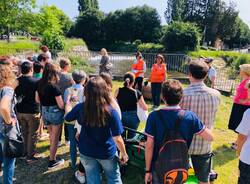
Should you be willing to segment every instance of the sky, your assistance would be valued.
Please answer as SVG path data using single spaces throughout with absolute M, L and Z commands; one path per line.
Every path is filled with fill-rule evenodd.
M 106 13 L 117 10 L 118 9 L 125 9 L 129 7 L 134 6 L 146 4 L 148 5 L 156 8 L 161 17 L 163 25 L 165 22 L 164 15 L 166 0 L 99 0 L 100 9 Z M 49 5 L 55 5 L 64 11 L 67 15 L 73 19 L 78 15 L 78 8 L 77 10 L 78 5 L 77 0 L 37 0 L 37 3 L 39 6 L 48 4 Z M 237 8 L 240 12 L 239 15 L 244 21 L 246 23 L 250 26 L 250 15 L 249 11 L 250 5 L 250 0 L 232 0 L 237 3 Z M 228 2 L 231 0 L 226 0 L 224 1 Z

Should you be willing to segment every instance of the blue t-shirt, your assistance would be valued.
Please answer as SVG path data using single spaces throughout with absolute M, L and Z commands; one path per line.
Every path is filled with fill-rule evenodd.
M 109 159 L 114 157 L 117 151 L 116 145 L 113 139 L 113 137 L 121 135 L 123 133 L 123 129 L 121 121 L 118 114 L 116 110 L 112 108 L 110 108 L 110 116 L 107 121 L 106 126 L 102 127 L 92 127 L 86 126 L 83 120 L 84 107 L 83 103 L 81 103 L 77 105 L 65 116 L 65 120 L 69 122 L 76 120 L 77 120 L 80 125 L 82 125 L 81 131 L 79 139 L 79 150 L 81 154 L 98 159 Z
M 165 127 L 162 124 L 158 115 L 158 111 L 155 111 L 150 114 L 147 120 L 145 131 L 145 133 L 154 138 L 154 147 L 153 158 L 152 162 L 156 161 L 159 150 L 161 145 L 162 145 L 165 134 L 165 128 L 166 127 L 170 130 L 174 130 L 174 124 L 176 123 L 178 115 L 180 109 L 161 109 L 160 112 L 165 121 L 163 122 L 167 125 Z M 185 111 L 185 114 L 180 124 L 180 133 L 183 139 L 186 140 L 188 147 L 189 147 L 192 141 L 193 137 L 194 134 L 198 134 L 202 132 L 205 128 L 205 127 L 196 114 L 190 111 Z

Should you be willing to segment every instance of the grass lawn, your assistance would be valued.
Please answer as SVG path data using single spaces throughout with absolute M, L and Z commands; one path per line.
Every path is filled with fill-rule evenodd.
M 238 170 L 238 160 L 235 155 L 235 152 L 231 150 L 228 143 L 233 141 L 236 139 L 236 135 L 231 131 L 227 130 L 227 125 L 229 117 L 231 110 L 232 103 L 232 99 L 229 97 L 222 96 L 221 103 L 217 116 L 214 130 L 215 140 L 213 146 L 215 154 L 214 163 L 214 169 L 219 173 L 219 177 L 215 184 L 226 184 L 230 183 L 234 184 L 237 182 Z M 56 184 L 72 184 L 76 183 L 74 179 L 73 174 L 69 166 L 69 148 L 65 146 L 60 147 L 58 151 L 58 155 L 66 160 L 65 166 L 52 171 L 47 171 L 47 164 L 49 152 L 49 141 L 38 142 L 38 152 L 45 154 L 46 157 L 42 159 L 38 162 L 32 165 L 28 165 L 18 159 L 17 166 L 15 170 L 16 183 L 21 184 L 36 184 L 47 184 L 51 183 Z M 143 183 L 143 171 L 140 170 L 134 167 L 129 166 L 127 170 L 126 174 L 123 178 L 123 183 L 128 184 L 139 184 Z M 114 81 L 114 89 L 117 89 L 121 84 L 121 83 Z M 143 127 L 144 123 L 140 126 Z

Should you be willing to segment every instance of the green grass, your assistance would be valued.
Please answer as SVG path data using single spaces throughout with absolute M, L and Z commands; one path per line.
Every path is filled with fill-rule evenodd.
M 221 104 L 219 107 L 213 132 L 215 137 L 215 140 L 213 144 L 213 148 L 215 153 L 214 162 L 214 168 L 219 175 L 218 180 L 215 181 L 214 184 L 226 184 L 230 183 L 234 184 L 237 183 L 238 171 L 238 159 L 236 156 L 235 152 L 231 150 L 228 143 L 236 140 L 236 134 L 228 130 L 227 127 L 229 117 L 231 110 L 232 105 L 232 101 L 231 97 L 222 96 L 221 100 Z M 35 183 L 40 184 L 54 183 L 57 184 L 75 184 L 73 173 L 69 166 L 69 148 L 65 146 L 59 148 L 58 155 L 67 160 L 64 166 L 53 171 L 47 172 L 47 163 L 49 152 L 49 141 L 38 142 L 38 150 L 42 153 L 44 153 L 46 157 L 42 159 L 38 162 L 31 166 L 28 165 L 23 162 L 19 161 L 17 163 L 16 173 L 15 177 L 17 178 L 18 183 L 33 184 Z M 123 179 L 123 183 L 128 184 L 143 183 L 143 171 L 130 165 Z M 114 81 L 113 85 L 114 90 L 122 86 L 122 82 Z M 146 124 L 141 124 L 139 129 L 142 129 Z

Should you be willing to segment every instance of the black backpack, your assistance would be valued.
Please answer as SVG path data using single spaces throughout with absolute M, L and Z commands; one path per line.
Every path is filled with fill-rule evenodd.
M 160 110 L 157 112 L 160 119 L 160 121 L 165 129 L 165 133 L 163 141 L 161 146 L 160 147 L 158 157 L 156 161 L 155 168 L 155 170 L 159 178 L 160 182 L 160 183 L 167 184 L 182 184 L 186 182 L 188 178 L 188 147 L 186 141 L 182 137 L 179 131 L 180 123 L 181 125 L 181 120 L 183 119 L 185 112 L 186 111 L 182 110 L 178 113 L 178 118 L 175 124 L 175 126 L 173 130 L 168 129 L 166 125 L 161 111 Z

